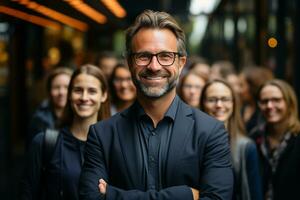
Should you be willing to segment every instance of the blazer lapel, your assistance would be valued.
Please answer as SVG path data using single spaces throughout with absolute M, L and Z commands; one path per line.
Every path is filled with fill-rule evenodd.
M 135 107 L 134 105 L 125 111 L 126 112 L 121 113 L 122 120 L 119 120 L 119 123 L 117 123 L 116 131 L 117 131 L 119 137 L 119 141 L 121 149 L 124 159 L 126 168 L 128 175 L 127 177 L 131 186 L 138 187 L 138 189 L 144 189 L 145 183 L 143 167 L 143 156 L 142 156 L 139 144 L 140 144 L 139 139 L 136 123 L 135 111 Z
M 186 140 L 192 132 L 192 128 L 194 124 L 194 120 L 191 117 L 192 113 L 192 109 L 185 104 L 180 100 L 174 124 L 173 130 L 169 147 L 167 163 L 166 168 L 166 172 L 167 174 L 166 179 L 171 181 L 175 176 L 176 174 L 176 167 L 179 167 L 177 162 L 180 158 L 185 144 L 186 144 Z

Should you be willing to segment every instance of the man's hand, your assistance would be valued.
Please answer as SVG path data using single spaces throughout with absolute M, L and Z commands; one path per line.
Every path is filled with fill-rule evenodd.
M 107 184 L 103 179 L 99 179 L 99 182 L 98 187 L 101 194 L 105 195 L 106 194 L 106 190 Z
M 199 190 L 192 188 L 191 188 L 193 195 L 193 199 L 195 200 L 199 200 L 199 192 L 200 194 Z

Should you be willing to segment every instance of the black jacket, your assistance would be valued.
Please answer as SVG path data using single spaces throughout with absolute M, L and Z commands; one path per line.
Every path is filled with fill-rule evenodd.
M 50 159 L 46 172 L 44 172 L 44 184 L 41 180 L 43 148 L 43 133 L 38 134 L 34 138 L 28 155 L 26 161 L 27 161 L 25 170 L 21 181 L 18 199 L 23 200 L 41 200 L 39 199 L 52 200 L 66 199 L 74 200 L 78 200 L 78 188 L 79 176 L 81 171 L 81 167 L 83 163 L 83 154 L 85 146 L 85 142 L 77 140 L 68 129 L 66 127 L 60 131 L 52 159 Z
M 31 141 L 34 137 L 36 135 L 41 132 L 46 130 L 47 128 L 51 129 L 55 129 L 56 127 L 57 121 L 57 117 L 56 117 L 52 108 L 48 100 L 44 100 L 39 106 L 34 113 L 30 121 L 28 132 L 27 141 L 26 140 L 27 144 L 28 147 L 31 142 Z
M 275 173 L 272 173 L 271 167 L 266 156 L 262 152 L 262 143 L 264 143 L 265 139 L 266 130 L 264 124 L 254 129 L 250 136 L 253 138 L 257 145 L 257 148 L 259 152 L 261 167 L 261 171 L 262 175 L 264 192 L 266 192 L 268 184 L 268 180 L 271 180 L 273 184 L 274 200 L 300 199 L 300 193 L 299 191 L 300 185 L 300 134 L 292 135 L 288 141 L 286 147 L 282 153 L 279 158 L 278 165 L 276 169 Z

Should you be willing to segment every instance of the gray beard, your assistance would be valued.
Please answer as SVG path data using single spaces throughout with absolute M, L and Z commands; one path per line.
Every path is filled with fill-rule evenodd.
M 151 98 L 159 98 L 170 92 L 177 84 L 177 81 L 173 81 L 175 82 L 169 83 L 167 84 L 158 90 L 157 88 L 151 87 L 146 87 L 146 86 L 141 84 L 138 86 L 140 90 L 144 95 L 145 96 Z
M 168 83 L 161 88 L 153 87 L 146 86 L 142 84 L 138 81 L 134 79 L 133 80 L 137 88 L 137 90 L 141 92 L 145 97 L 152 98 L 159 98 L 165 95 L 171 91 L 174 87 L 176 87 L 178 81 L 178 77 L 176 77 L 173 81 Z

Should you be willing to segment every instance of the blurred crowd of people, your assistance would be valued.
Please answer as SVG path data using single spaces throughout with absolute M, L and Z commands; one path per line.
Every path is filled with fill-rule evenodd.
M 229 134 L 233 168 L 235 177 L 235 199 L 247 200 L 274 199 L 294 199 L 299 196 L 297 190 L 299 185 L 300 173 L 296 166 L 300 166 L 300 124 L 298 116 L 297 98 L 293 89 L 286 81 L 276 79 L 270 69 L 260 66 L 254 66 L 246 67 L 238 72 L 232 63 L 227 60 L 221 60 L 210 64 L 203 58 L 196 56 L 191 56 L 188 61 L 179 80 L 177 94 L 186 104 L 199 109 L 211 116 L 223 122 Z M 63 194 L 73 199 L 77 199 L 75 195 L 83 159 L 84 146 L 90 125 L 107 118 L 129 107 L 136 99 L 136 89 L 131 77 L 131 73 L 126 61 L 121 59 L 110 52 L 105 52 L 99 56 L 93 65 L 89 64 L 81 66 L 73 71 L 66 66 L 57 67 L 48 74 L 46 87 L 48 96 L 40 105 L 34 113 L 30 122 L 27 140 L 28 156 L 25 172 L 21 182 L 21 199 L 37 199 L 29 196 L 35 194 L 34 190 L 39 190 L 38 180 L 43 176 L 43 166 L 50 169 L 47 180 L 44 184 L 48 187 L 56 187 L 64 181 L 70 183 L 66 185 L 68 193 Z M 42 161 L 36 161 L 36 154 L 42 154 L 42 144 L 44 140 L 40 133 L 48 129 L 56 129 L 60 133 L 57 139 L 57 144 L 63 144 L 52 154 L 57 158 L 46 164 Z M 63 168 L 59 171 L 53 170 L 60 162 L 64 162 Z M 62 160 L 61 153 L 65 159 Z

